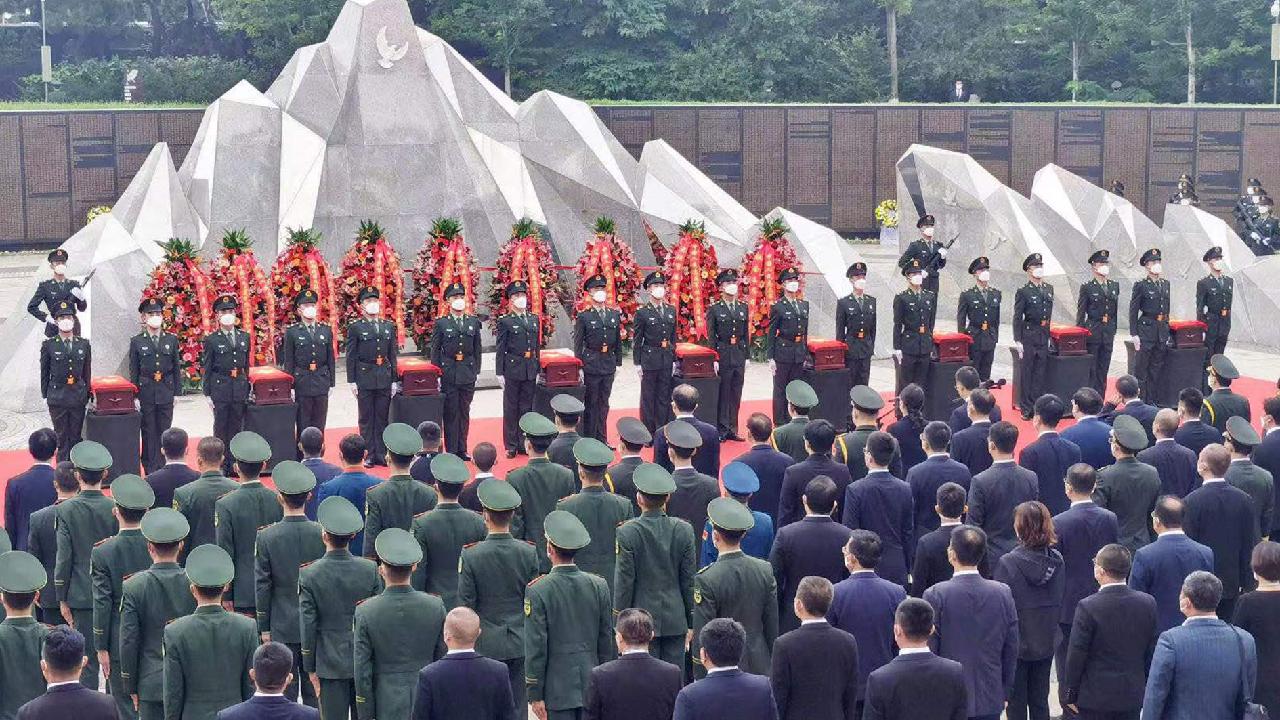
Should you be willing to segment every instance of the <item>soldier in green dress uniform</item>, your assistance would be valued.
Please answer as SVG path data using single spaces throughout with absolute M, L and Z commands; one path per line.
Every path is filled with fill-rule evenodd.
M 1053 286 L 1043 281 L 1044 271 L 1043 256 L 1039 253 L 1032 253 L 1025 258 L 1022 266 L 1028 277 L 1028 282 L 1016 291 L 1012 320 L 1015 345 L 1021 354 L 1018 404 L 1023 420 L 1030 420 L 1033 415 L 1034 402 L 1044 393 L 1047 379 L 1048 350 L 1054 302 Z
M 182 514 L 170 508 L 155 508 L 142 517 L 141 528 L 152 563 L 150 567 L 133 575 L 123 583 L 120 606 L 119 661 L 123 691 L 130 696 L 141 720 L 161 720 L 164 716 L 163 659 L 163 634 L 167 624 L 194 611 L 196 606 L 187 577 L 178 561 L 180 550 L 189 533 L 189 524 Z
M 1212 246 L 1202 257 L 1209 270 L 1209 274 L 1196 282 L 1196 318 L 1206 324 L 1205 343 L 1206 364 L 1212 356 L 1224 353 L 1231 327 L 1231 318 L 1234 290 L 1233 278 L 1225 274 L 1225 259 L 1221 246 Z
M 579 720 L 584 717 L 587 678 L 592 668 L 613 658 L 616 653 L 613 642 L 611 601 L 607 584 L 599 576 L 582 572 L 574 563 L 575 553 L 592 542 L 587 529 L 574 515 L 564 511 L 554 511 L 546 517 L 547 550 L 552 566 L 550 572 L 533 581 L 526 589 L 524 606 L 525 632 L 526 681 L 529 701 L 535 714 L 548 720 Z
M 673 419 L 670 401 L 673 384 L 676 338 L 676 313 L 673 307 L 665 301 L 666 277 L 661 270 L 651 272 L 644 278 L 643 287 L 649 294 L 650 302 L 636 309 L 633 321 L 633 362 L 640 374 L 640 419 L 651 433 Z
M 410 584 L 413 568 L 424 558 L 419 545 L 407 531 L 392 527 L 379 535 L 375 542 L 380 574 L 386 584 L 381 594 L 359 603 L 354 614 L 354 655 L 357 720 L 373 720 L 377 718 L 410 718 L 419 672 L 424 666 L 441 658 L 447 651 L 442 634 L 446 610 L 439 596 L 414 590 Z
M 557 433 L 547 450 L 547 455 L 550 461 L 567 468 L 573 473 L 575 489 L 581 485 L 577 473 L 577 465 L 573 455 L 573 446 L 582 437 L 577 431 L 577 426 L 585 407 L 582 401 L 571 395 L 562 393 L 553 396 L 549 403 L 552 411 Z
M 1250 457 L 1253 451 L 1261 442 L 1260 435 L 1245 418 L 1237 415 L 1229 418 L 1224 435 L 1224 443 L 1231 452 L 1232 462 L 1224 477 L 1227 483 L 1247 493 L 1253 501 L 1257 514 L 1261 537 L 1267 537 L 1273 528 L 1275 511 L 1274 502 L 1275 492 L 1274 488 L 1275 480 L 1269 471 L 1253 462 Z
M 243 429 L 250 388 L 248 373 L 250 362 L 250 335 L 236 326 L 239 304 L 233 295 L 223 295 L 214 302 L 213 309 L 218 315 L 218 328 L 203 340 L 202 361 L 205 372 L 203 390 L 213 406 L 213 435 L 228 445 L 233 437 Z M 231 468 L 229 458 L 224 458 L 223 473 L 230 476 Z
M 833 459 L 846 465 L 850 471 L 851 478 L 856 481 L 866 476 L 868 472 L 865 462 L 864 451 L 868 437 L 878 430 L 878 416 L 884 405 L 884 400 L 880 394 L 868 386 L 860 385 L 850 389 L 850 401 L 853 408 L 853 430 L 838 436 L 833 451 Z M 897 477 L 902 476 L 901 459 L 900 451 L 896 447 L 889 471 Z M 838 505 L 843 502 L 843 498 L 838 498 Z
M 1160 494 L 1161 480 L 1156 468 L 1137 459 L 1136 455 L 1148 445 L 1147 436 L 1139 421 L 1131 415 L 1121 414 L 1114 417 L 1110 439 L 1112 454 L 1117 461 L 1098 472 L 1096 487 L 1093 498 L 1098 505 L 1115 513 L 1119 522 L 1118 542 L 1134 552 L 1154 539 L 1151 516 Z
M 0 599 L 3 605 L 5 618 L 0 624 L 0 718 L 12 720 L 21 706 L 44 693 L 46 685 L 40 666 L 43 643 L 50 627 L 38 622 L 32 613 L 37 594 L 47 583 L 46 572 L 37 558 L 23 551 L 8 551 L 0 554 Z
M 260 474 L 271 455 L 271 449 L 266 440 L 254 432 L 242 431 L 232 439 L 230 448 L 240 482 L 239 487 L 215 501 L 216 543 L 232 557 L 235 564 L 235 574 L 229 595 L 235 611 L 255 618 L 256 593 L 254 575 L 254 555 L 258 530 L 282 519 L 282 510 L 275 492 L 263 485 Z
M 693 582 L 692 644 L 690 651 L 694 661 L 696 677 L 704 677 L 706 672 L 698 659 L 697 637 L 703 626 L 713 618 L 728 617 L 740 622 L 747 631 L 747 643 L 740 666 L 744 672 L 767 675 L 770 669 L 773 644 L 778 634 L 779 618 L 776 583 L 771 566 L 765 561 L 745 555 L 740 548 L 741 538 L 754 524 L 754 517 L 747 507 L 734 499 L 721 497 L 709 503 L 708 512 L 713 528 L 713 539 L 718 551 L 718 560 L 698 572 Z
M 785 388 L 791 381 L 803 379 L 810 356 L 807 344 L 809 328 L 809 302 L 800 298 L 799 270 L 788 267 L 779 274 L 777 281 L 783 285 L 784 296 L 774 303 L 770 310 L 769 324 L 766 339 L 766 351 L 773 377 L 773 419 L 776 426 L 785 422 L 790 418 L 785 398 Z
M 926 271 L 919 258 L 912 258 L 901 268 L 909 287 L 895 295 L 893 303 L 893 343 L 894 355 L 899 364 L 898 388 L 913 383 L 926 387 L 930 359 L 934 348 L 933 335 L 938 299 L 936 293 L 924 286 Z
M 67 277 L 67 262 L 69 258 L 67 251 L 59 247 L 48 254 L 47 259 L 54 277 L 40 282 L 35 293 L 27 305 L 28 313 L 45 324 L 44 333 L 46 337 L 52 337 L 58 332 L 53 313 L 54 308 L 62 302 L 67 302 L 73 305 L 77 311 L 82 312 L 87 309 L 87 301 L 80 282 Z M 41 309 L 41 305 L 45 306 L 47 313 Z
M 719 379 L 719 397 L 717 423 L 721 441 L 727 440 L 741 441 L 742 437 L 738 433 L 740 408 L 746 368 L 751 340 L 747 305 L 737 299 L 739 288 L 739 276 L 735 269 L 724 269 L 717 274 L 716 282 L 721 291 L 721 298 L 707 309 L 707 340 L 718 356 L 716 368 Z
M 93 633 L 97 656 L 107 678 L 108 690 L 115 699 L 122 719 L 128 720 L 136 717 L 134 705 L 125 689 L 120 673 L 120 610 L 124 580 L 152 565 L 146 541 L 140 530 L 140 520 L 155 502 L 154 492 L 149 484 L 138 475 L 124 474 L 114 480 L 111 488 L 119 530 L 115 536 L 101 541 L 92 549 L 90 562 L 93 596 Z
M 544 571 L 551 567 L 546 557 L 543 524 L 545 517 L 555 508 L 557 501 L 574 493 L 574 482 L 573 473 L 565 467 L 550 461 L 546 454 L 557 432 L 555 425 L 542 415 L 530 412 L 520 418 L 520 427 L 526 438 L 526 444 L 530 459 L 524 466 L 513 470 L 507 475 L 507 480 L 521 497 L 521 504 L 517 511 L 520 524 L 523 530 L 521 538 L 535 543 L 540 568 Z
M 1001 291 L 990 287 L 990 261 L 986 256 L 980 256 L 972 261 L 967 270 L 974 279 L 975 285 L 961 293 L 958 301 L 957 330 L 971 337 L 973 342 L 969 346 L 969 357 L 981 380 L 989 380 L 995 352 L 999 339 Z
M 85 639 L 88 662 L 81 676 L 83 684 L 93 690 L 98 690 L 98 657 L 93 632 L 93 602 L 90 569 L 91 552 L 97 542 L 113 535 L 117 530 L 113 501 L 102 493 L 101 484 L 112 462 L 110 452 L 103 446 L 93 441 L 81 441 L 71 451 L 71 461 L 75 466 L 81 489 L 77 495 L 59 505 L 55 515 L 57 542 L 54 580 L 63 619 L 81 632 Z
M 592 542 L 577 553 L 574 560 L 581 570 L 600 575 L 612 589 L 615 563 L 615 538 L 618 527 L 633 516 L 631 501 L 608 491 L 604 486 L 605 473 L 615 454 L 605 444 L 592 438 L 582 438 L 575 443 L 574 450 L 582 483 L 581 491 L 557 502 L 556 509 L 569 512 L 577 517 L 588 530 Z
M 393 528 L 409 531 L 415 516 L 435 508 L 439 500 L 436 490 L 426 484 L 414 480 L 409 471 L 415 456 L 422 448 L 421 437 L 413 427 L 403 423 L 392 423 L 382 433 L 382 442 L 386 449 L 386 459 L 390 466 L 390 478 L 367 490 L 363 548 L 365 557 L 376 558 L 375 550 L 376 538 L 382 530 Z
M 41 394 L 46 400 L 54 431 L 58 437 L 58 460 L 66 460 L 70 449 L 80 442 L 88 400 L 91 375 L 91 349 L 89 341 L 75 334 L 75 306 L 64 299 L 52 308 L 57 324 L 57 335 L 46 339 L 41 346 L 40 359 Z
M 329 496 L 317 508 L 317 518 L 324 531 L 323 536 L 326 552 L 321 558 L 300 568 L 299 585 L 303 666 L 318 696 L 322 719 L 343 718 L 356 713 L 354 675 L 353 621 L 357 603 L 379 593 L 380 585 L 376 564 L 367 558 L 353 556 L 348 548 L 351 541 L 364 526 L 358 508 L 341 496 Z
M 481 362 L 481 323 L 475 315 L 466 313 L 465 286 L 455 282 L 445 289 L 444 296 L 449 305 L 449 314 L 434 321 L 430 352 L 432 362 L 441 368 L 440 388 L 443 399 L 443 428 L 447 451 L 467 460 L 471 459 L 467 453 L 471 406 Z
M 1099 249 L 1088 258 L 1094 276 L 1080 288 L 1075 325 L 1089 329 L 1090 335 L 1086 341 L 1087 352 L 1093 355 L 1095 361 L 1091 373 L 1091 386 L 1100 393 L 1104 394 L 1117 329 L 1118 303 L 1120 287 L 1118 282 L 1108 279 L 1110 272 L 1110 258 L 1108 249 Z
M 138 399 L 142 422 L 141 435 L 142 448 L 141 457 L 143 468 L 149 473 L 163 466 L 165 462 L 160 444 L 161 434 L 172 425 L 174 398 L 182 393 L 181 362 L 178 337 L 162 330 L 164 304 L 158 299 L 147 299 L 140 303 L 138 310 L 143 322 L 143 330 L 129 340 L 129 375 L 131 382 L 139 388 Z
M 281 642 L 291 650 L 294 660 L 294 680 L 285 690 L 285 695 L 292 701 L 297 701 L 300 687 L 304 705 L 318 707 L 315 689 L 304 679 L 299 612 L 298 580 L 300 567 L 322 557 L 325 552 L 321 526 L 307 518 L 305 512 L 306 505 L 316 485 L 316 478 L 311 469 L 296 461 L 283 461 L 275 467 L 272 475 L 283 511 L 281 520 L 258 531 L 255 549 L 255 569 L 256 607 L 258 629 L 262 642 Z
M 508 460 L 525 451 L 517 422 L 523 414 L 532 411 L 535 386 L 540 367 L 541 328 L 539 316 L 528 312 L 527 284 L 523 281 L 513 281 L 505 290 L 510 312 L 498 318 L 496 333 L 495 371 L 503 391 L 503 438 Z
M 1248 398 L 1231 390 L 1232 383 L 1240 377 L 1240 373 L 1232 361 L 1225 354 L 1212 355 L 1206 368 L 1206 375 L 1212 392 L 1205 397 L 1201 414 L 1201 420 L 1212 425 L 1221 432 L 1226 432 L 1228 420 L 1232 417 L 1241 417 L 1247 422 L 1252 422 L 1251 409 Z
M 818 404 L 818 398 L 815 390 L 805 380 L 792 380 L 786 387 L 786 397 L 791 417 L 789 422 L 779 425 L 775 428 L 771 437 L 771 443 L 775 449 L 792 457 L 798 463 L 809 457 L 804 445 L 804 431 L 810 419 L 809 414 Z
M 364 316 L 348 325 L 346 336 L 347 380 L 357 397 L 359 430 L 366 443 L 368 453 L 364 463 L 366 467 L 385 464 L 385 448 L 382 444 L 382 433 L 387 425 L 393 388 L 398 382 L 397 364 L 398 342 L 397 331 L 394 323 L 380 318 L 381 303 L 379 290 L 369 287 L 359 293 L 358 298 Z
M 641 512 L 639 516 L 622 524 L 616 532 L 616 564 L 613 588 L 613 607 L 615 616 L 626 608 L 643 608 L 653 617 L 655 636 L 649 651 L 662 660 L 683 668 L 690 618 L 694 606 L 692 592 L 693 578 L 697 568 L 696 550 L 693 528 L 686 521 L 668 516 L 665 510 L 666 501 L 676 487 L 670 473 L 660 466 L 646 462 L 636 469 L 633 476 Z
M 226 449 L 222 441 L 215 437 L 203 437 L 197 445 L 197 468 L 200 474 L 196 479 L 175 489 L 173 508 L 182 513 L 187 520 L 190 528 L 189 537 L 181 559 L 185 559 L 186 553 L 198 546 L 216 542 L 215 508 L 217 500 L 238 488 L 238 484 L 222 474 Z
M 455 454 L 440 454 L 431 460 L 431 469 L 441 496 L 440 502 L 435 508 L 413 518 L 411 536 L 420 547 L 423 557 L 414 574 L 413 587 L 440 596 L 447 611 L 457 604 L 459 559 L 464 546 L 482 540 L 486 533 L 484 522 L 479 514 L 462 506 L 457 499 L 470 477 L 467 467 Z
M 583 362 L 584 394 L 583 435 L 606 441 L 606 424 L 616 370 L 622 363 L 621 318 L 619 311 L 606 305 L 606 279 L 600 274 L 585 281 L 584 288 L 590 295 L 592 305 L 578 314 L 573 332 L 575 356 Z
M 213 720 L 220 710 L 240 703 L 253 696 L 255 689 L 249 674 L 254 652 L 259 645 L 254 620 L 228 611 L 221 606 L 224 592 L 235 576 L 235 562 L 226 551 L 215 545 L 203 545 L 192 550 L 187 560 L 185 571 L 198 605 L 192 614 L 176 619 L 163 630 L 163 675 L 165 720 Z
M 1133 374 L 1139 381 L 1142 399 L 1151 404 L 1160 405 L 1168 401 L 1163 392 L 1163 369 L 1168 355 L 1170 334 L 1170 282 L 1162 277 L 1162 252 L 1157 248 L 1152 248 L 1141 254 L 1140 263 L 1148 273 L 1146 277 L 1134 283 L 1129 309 L 1130 339 L 1134 346 Z
M 329 395 L 336 382 L 335 346 L 331 325 L 316 322 L 319 298 L 315 290 L 308 289 L 296 295 L 294 302 L 301 320 L 289 326 L 285 331 L 281 349 L 281 368 L 293 377 L 294 397 L 297 404 L 296 432 L 299 436 L 306 427 L 315 427 L 323 431 L 326 426 Z
M 850 280 L 852 292 L 838 301 L 836 311 L 836 339 L 846 344 L 846 366 L 850 372 L 852 385 L 868 384 L 871 362 L 874 353 L 877 325 L 877 308 L 876 297 L 866 294 L 868 268 L 865 262 L 855 262 L 847 268 L 846 277 Z
M 521 504 L 520 495 L 510 483 L 495 478 L 487 478 L 480 483 L 477 491 L 487 532 L 485 539 L 464 547 L 458 561 L 458 603 L 474 610 L 480 618 L 481 634 L 475 647 L 479 654 L 503 662 L 508 668 L 515 708 L 522 712 L 526 709 L 524 670 L 524 631 L 522 605 L 525 587 L 539 574 L 534 543 L 515 538 L 510 531 L 515 513 Z

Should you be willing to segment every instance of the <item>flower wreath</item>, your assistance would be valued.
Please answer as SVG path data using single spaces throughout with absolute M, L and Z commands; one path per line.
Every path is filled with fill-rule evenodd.
M 677 320 L 677 338 L 683 342 L 696 342 L 706 337 L 706 309 L 716 296 L 716 277 L 719 267 L 716 251 L 707 243 L 704 222 L 689 219 L 679 227 L 679 237 L 666 259 L 664 270 L 667 277 L 668 294 L 675 309 Z
M 590 306 L 584 287 L 587 280 L 596 275 L 603 275 L 606 280 L 607 305 L 619 309 L 621 316 L 620 338 L 625 342 L 629 339 L 634 315 L 638 305 L 636 293 L 639 283 L 639 272 L 633 250 L 618 238 L 614 221 L 607 217 L 598 217 L 595 224 L 594 236 L 588 243 L 576 266 L 576 293 L 573 299 L 573 311 L 575 315 Z
M 424 350 L 430 341 L 434 321 L 448 312 L 443 296 L 446 289 L 456 281 L 464 286 L 468 313 L 474 313 L 476 306 L 476 290 L 478 277 L 473 253 L 462 237 L 460 221 L 448 217 L 434 220 L 430 234 L 419 251 L 412 274 L 413 294 L 408 303 L 411 332 L 419 349 Z
M 163 304 L 163 321 L 162 330 L 173 334 L 178 338 L 181 369 L 184 387 L 199 387 L 203 379 L 202 354 L 204 338 L 214 330 L 212 305 L 215 294 L 213 284 L 197 256 L 195 246 L 189 239 L 172 238 L 160 244 L 164 251 L 164 259 L 152 272 L 141 296 L 142 300 L 157 300 Z
M 368 286 L 379 290 L 381 296 L 379 317 L 394 322 L 397 334 L 397 342 L 402 345 L 405 339 L 404 296 L 404 284 L 399 257 L 387 241 L 383 230 L 374 220 L 361 221 L 355 240 L 341 260 L 337 302 L 339 309 L 341 325 L 340 331 L 344 333 L 349 324 L 361 317 L 359 294 Z

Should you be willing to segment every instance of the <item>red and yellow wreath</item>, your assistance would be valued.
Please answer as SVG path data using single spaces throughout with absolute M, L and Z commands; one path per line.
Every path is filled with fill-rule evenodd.
M 461 283 L 464 287 L 468 313 L 475 313 L 478 275 L 473 254 L 461 235 L 461 224 L 457 219 L 445 217 L 434 220 L 430 235 L 419 250 L 412 274 L 413 294 L 408 303 L 411 331 L 418 349 L 425 349 L 430 340 L 434 321 L 449 311 L 442 295 L 451 284 Z
M 198 387 L 203 380 L 202 353 L 204 337 L 215 329 L 212 308 L 215 291 L 206 269 L 197 257 L 194 244 L 186 239 L 172 238 L 162 244 L 165 259 L 152 271 L 149 280 L 142 293 L 142 300 L 158 300 L 164 305 L 162 330 L 178 337 L 183 385 L 189 387 Z
M 716 297 L 716 278 L 719 268 L 716 252 L 706 240 L 705 225 L 702 221 L 688 220 L 679 227 L 679 237 L 666 259 L 664 270 L 667 277 L 668 296 L 675 308 L 677 319 L 677 337 L 682 342 L 696 342 L 706 337 L 706 310 Z
M 762 338 L 767 334 L 771 307 L 784 294 L 777 277 L 784 269 L 801 267 L 796 253 L 786 236 L 790 229 L 782 218 L 765 219 L 754 247 L 744 258 L 740 271 L 740 283 L 749 313 L 749 332 L 753 338 Z M 803 274 L 800 280 L 803 293 Z
M 331 268 L 317 247 L 321 235 L 317 230 L 299 228 L 288 230 L 287 249 L 277 257 L 270 274 L 270 283 L 275 300 L 276 322 L 279 337 L 283 337 L 283 328 L 297 321 L 294 302 L 298 294 L 309 289 L 317 293 L 318 298 L 316 322 L 329 325 L 333 330 L 335 341 L 338 336 L 338 315 L 335 301 L 334 280 Z
M 576 266 L 576 293 L 573 299 L 573 316 L 590 306 L 584 287 L 586 281 L 596 275 L 603 275 L 606 280 L 607 304 L 621 312 L 621 337 L 623 341 L 629 339 L 634 315 L 638 305 L 636 293 L 639 282 L 639 272 L 633 250 L 617 237 L 615 223 L 611 218 L 598 217 L 595 224 L 594 236 L 588 243 Z
M 490 325 L 496 331 L 496 318 L 509 311 L 505 294 L 506 285 L 518 279 L 528 283 L 528 311 L 539 316 L 543 341 L 554 333 L 554 316 L 551 312 L 552 307 L 567 290 L 560 281 L 549 244 L 543 239 L 538 224 L 528 218 L 523 218 L 513 225 L 510 239 L 500 248 L 498 260 L 488 291 L 488 303 L 490 310 Z
M 347 326 L 353 321 L 361 317 L 359 294 L 366 287 L 376 287 L 381 295 L 380 318 L 395 322 L 398 342 L 402 346 L 406 335 L 405 321 L 404 284 L 399 257 L 388 242 L 381 227 L 372 220 L 361 221 L 355 241 L 341 260 L 337 299 L 340 318 L 340 332 L 344 333 Z

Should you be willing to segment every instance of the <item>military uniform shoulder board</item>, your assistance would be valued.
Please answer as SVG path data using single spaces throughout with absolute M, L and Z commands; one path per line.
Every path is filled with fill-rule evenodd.
M 538 582 L 543 579 L 547 575 L 539 575 L 531 580 L 527 585 L 527 587 L 531 587 Z
M 473 542 L 464 544 L 463 549 L 467 549 L 479 544 L 480 541 L 475 541 L 477 542 Z
M 115 536 L 104 538 L 94 543 L 93 547 L 97 548 L 98 547 L 102 546 L 114 537 Z
M 429 509 L 428 511 L 424 511 L 420 513 L 415 514 L 413 517 L 415 520 L 423 517 L 427 515 L 430 511 Z
M 521 540 L 528 545 L 536 548 L 536 543 L 533 541 L 525 539 Z
M 696 574 L 701 574 L 709 569 L 712 565 L 708 565 L 699 569 Z
M 275 523 L 267 523 L 269 524 L 262 525 L 257 528 L 257 531 L 260 532 L 268 528 L 273 526 Z
M 301 564 L 299 567 L 300 570 L 308 567 L 314 563 L 316 561 L 312 560 Z
M 371 598 L 365 598 L 357 601 L 356 604 L 357 607 L 363 604 L 368 600 Z
M 128 573 L 124 575 L 123 575 L 121 579 L 122 582 L 128 581 L 131 578 L 137 573 Z

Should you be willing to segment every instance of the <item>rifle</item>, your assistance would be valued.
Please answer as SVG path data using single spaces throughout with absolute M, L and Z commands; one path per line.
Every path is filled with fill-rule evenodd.
M 939 250 L 949 250 L 959 238 L 959 231 L 947 243 L 943 244 L 939 247 L 932 248 L 927 256 L 922 261 L 923 266 L 932 273 L 937 273 L 938 269 L 937 264 L 940 259 Z

